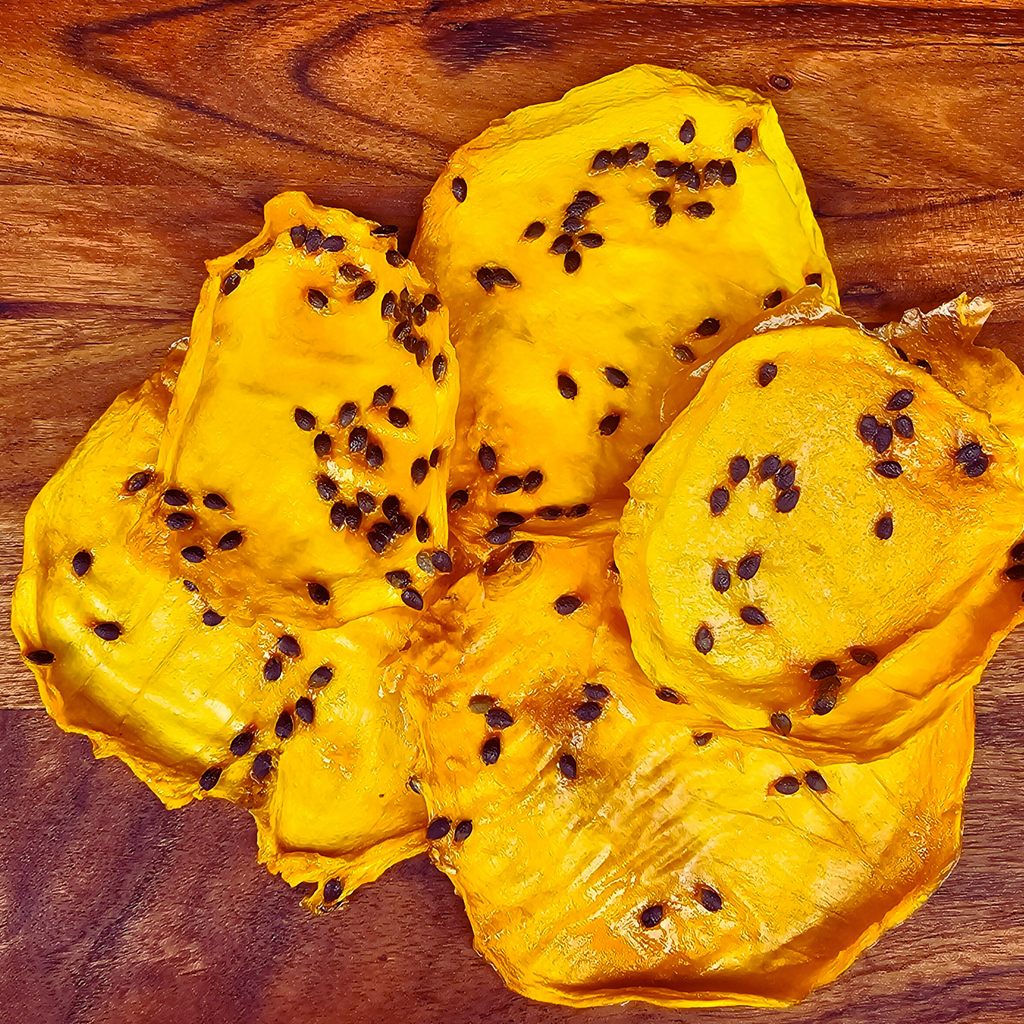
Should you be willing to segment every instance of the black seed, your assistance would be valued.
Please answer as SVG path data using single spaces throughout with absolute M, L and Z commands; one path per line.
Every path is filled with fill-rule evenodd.
M 685 185 L 689 190 L 695 192 L 699 190 L 701 185 L 700 176 L 693 164 L 689 162 L 683 162 L 676 170 L 676 177 L 678 182 Z
M 716 566 L 712 574 L 711 580 L 713 588 L 720 593 L 725 593 L 731 587 L 731 576 L 728 570 L 723 566 Z
M 422 597 L 418 591 L 412 588 L 407 588 L 402 593 L 402 599 L 404 604 L 413 609 L 418 611 L 422 609 L 424 605 Z
M 563 514 L 563 510 L 557 506 L 547 506 L 538 510 L 537 514 L 539 518 L 550 520 L 559 519 Z
M 597 171 L 601 171 L 605 170 L 610 166 L 612 159 L 612 155 L 610 151 L 606 150 L 601 150 L 595 156 L 592 162 L 591 169 Z
M 324 237 L 322 232 L 318 228 L 314 227 L 308 231 L 305 240 L 305 248 L 309 253 L 313 253 L 319 249 L 323 243 Z
M 962 446 L 955 454 L 955 462 L 965 465 L 975 461 L 982 456 L 983 452 L 981 445 L 975 442 L 971 442 Z
M 860 420 L 858 426 L 858 432 L 863 440 L 866 442 L 872 441 L 876 434 L 879 426 L 877 419 L 873 416 L 869 415 L 865 415 Z
M 326 903 L 332 903 L 337 901 L 342 894 L 343 889 L 341 881 L 335 877 L 326 881 L 323 888 L 323 901 Z
M 320 583 L 312 582 L 307 585 L 308 594 L 313 602 L 319 605 L 326 605 L 330 599 L 330 591 Z
M 828 786 L 825 780 L 821 774 L 814 770 L 810 770 L 805 775 L 805 781 L 807 785 L 812 791 L 821 793 L 828 790 Z
M 876 654 L 872 651 L 865 648 L 856 647 L 850 649 L 850 657 L 857 663 L 864 666 L 874 665 L 878 659 Z
M 497 527 L 492 529 L 485 534 L 485 538 L 488 543 L 497 546 L 507 543 L 512 539 L 512 532 L 510 528 L 506 527 Z
M 650 193 L 648 197 L 648 201 L 652 206 L 657 207 L 666 203 L 671 198 L 671 193 L 666 190 L 655 190 Z
M 398 226 L 391 224 L 382 224 L 371 230 L 370 234 L 375 237 L 390 237 L 398 234 Z
M 694 362 L 695 356 L 691 348 L 686 345 L 678 345 L 673 348 L 673 355 L 680 361 L 686 363 Z
M 351 506 L 344 509 L 343 518 L 344 525 L 354 532 L 358 530 L 361 524 L 363 514 L 358 507 Z
M 587 697 L 593 700 L 602 700 L 607 699 L 610 694 L 607 688 L 599 684 L 588 684 L 584 684 L 584 691 Z
M 431 840 L 439 840 L 449 833 L 451 826 L 450 820 L 443 817 L 433 819 L 428 826 L 426 833 L 427 838 Z
M 283 739 L 289 738 L 293 731 L 293 721 L 291 715 L 286 711 L 281 713 L 275 725 L 275 733 L 278 738 Z
M 711 185 L 717 183 L 721 178 L 722 163 L 717 160 L 711 160 L 705 166 L 703 170 L 703 178 L 705 185 Z
M 255 756 L 251 770 L 251 774 L 257 781 L 261 781 L 268 776 L 273 766 L 273 761 L 271 753 L 267 751 L 262 751 Z
M 644 928 L 652 928 L 658 925 L 663 918 L 664 913 L 662 905 L 654 905 L 643 910 L 640 916 L 640 921 Z
M 781 460 L 778 456 L 773 454 L 768 456 L 763 459 L 758 468 L 758 476 L 763 481 L 773 477 L 780 470 L 782 465 Z
M 622 147 L 614 153 L 611 158 L 611 161 L 614 166 L 620 169 L 626 166 L 629 159 L 629 152 L 626 147 Z
M 741 559 L 737 566 L 737 575 L 742 579 L 747 580 L 751 579 L 756 575 L 761 563 L 761 555 L 756 553 L 752 553 Z
M 735 147 L 738 151 L 743 152 L 749 149 L 753 140 L 753 133 L 751 127 L 745 127 L 737 134 L 734 140 Z
M 767 624 L 767 618 L 761 610 L 753 606 L 744 606 L 740 612 L 741 619 L 746 623 L 752 625 L 763 625 Z
M 602 235 L 592 232 L 588 232 L 579 236 L 578 242 L 586 248 L 597 248 L 603 245 L 604 240 Z
M 809 674 L 812 680 L 818 681 L 835 676 L 838 671 L 838 667 L 834 661 L 828 660 L 823 660 L 815 664 L 811 669 Z
M 271 656 L 265 663 L 263 669 L 263 676 L 268 681 L 275 681 L 281 678 L 282 672 L 282 662 L 277 656 Z
M 441 303 L 438 297 L 431 293 L 427 293 L 422 300 L 422 306 L 429 312 L 434 312 L 440 308 Z
M 487 472 L 495 472 L 497 465 L 497 458 L 493 448 L 489 445 L 483 444 L 478 448 L 478 461 L 482 468 Z
M 219 494 L 215 493 L 211 493 L 204 496 L 203 503 L 206 508 L 213 510 L 223 510 L 227 508 L 227 501 Z
M 494 493 L 503 495 L 513 493 L 519 490 L 522 485 L 522 481 L 520 477 L 513 475 L 502 478 L 497 484 L 494 489 Z
M 982 455 L 979 459 L 973 461 L 965 467 L 965 475 L 970 478 L 975 478 L 982 475 L 987 469 L 990 461 L 986 455 Z
M 933 373 L 932 367 L 928 361 L 923 359 L 919 359 L 915 361 L 915 365 L 925 370 L 929 374 Z
M 655 208 L 653 217 L 654 223 L 658 226 L 662 226 L 669 222 L 672 216 L 672 210 L 668 205 L 662 204 Z
M 791 795 L 796 793 L 800 787 L 800 782 L 795 776 L 784 776 L 775 782 L 774 788 L 779 794 L 786 795 Z
M 578 388 L 576 383 L 573 378 L 565 374 L 559 374 L 557 378 L 557 387 L 562 397 L 570 400 L 575 398 L 578 392 Z
M 696 649 L 703 654 L 708 654 L 712 649 L 714 645 L 714 638 L 710 629 L 705 625 L 701 625 L 696 632 L 694 641 Z
M 596 194 L 589 190 L 581 190 L 576 193 L 572 206 L 578 207 L 580 212 L 585 212 L 599 204 L 602 200 Z
M 874 468 L 877 474 L 883 477 L 891 479 L 897 478 L 903 473 L 903 469 L 900 463 L 894 460 L 886 460 L 876 464 Z
M 397 304 L 395 293 L 389 290 L 382 298 L 381 309 L 382 318 L 389 318 L 393 316 L 395 312 Z
M 656 696 L 660 699 L 666 702 L 676 704 L 680 703 L 681 699 L 675 691 L 666 687 L 656 690 Z
M 376 290 L 376 284 L 372 281 L 364 281 L 358 285 L 353 293 L 353 297 L 354 301 L 359 302 L 363 301 L 370 297 Z
M 485 291 L 489 292 L 493 290 L 493 274 L 491 269 L 487 267 L 480 267 L 475 275 L 478 282 Z
M 316 289 L 310 289 L 307 295 L 307 300 L 313 309 L 319 310 L 326 307 L 328 300 L 327 296 L 323 292 Z
M 568 615 L 574 612 L 581 606 L 583 602 L 577 595 L 565 594 L 557 598 L 554 603 L 555 610 L 561 615 Z
M 212 609 L 208 609 L 203 613 L 202 620 L 207 627 L 213 627 L 218 625 L 224 621 L 224 617 Z
M 55 659 L 52 652 L 43 649 L 39 649 L 26 653 L 25 658 L 32 663 L 38 665 L 45 665 L 52 664 Z
M 367 446 L 366 455 L 366 461 L 368 466 L 375 469 L 381 467 L 384 462 L 384 454 L 382 449 L 378 444 L 372 443 Z
M 254 738 L 253 732 L 245 731 L 235 736 L 231 741 L 229 748 L 232 755 L 236 757 L 244 756 L 251 748 Z
M 730 187 L 736 183 L 737 177 L 737 173 L 734 164 L 730 161 L 725 161 L 722 166 L 721 177 L 722 182 L 725 186 Z
M 599 703 L 592 701 L 587 701 L 575 708 L 573 714 L 580 720 L 586 722 L 595 721 L 601 714 L 602 708 Z
M 163 493 L 162 500 L 167 504 L 173 506 L 183 506 L 189 504 L 189 498 L 187 494 L 179 489 L 169 489 Z
M 399 515 L 394 522 L 387 527 L 396 535 L 402 536 L 408 533 L 412 527 L 412 522 L 406 515 Z
M 411 468 L 411 478 L 416 485 L 421 484 L 425 479 L 429 471 L 429 464 L 427 459 L 420 457 L 413 461 Z
M 337 235 L 324 237 L 322 245 L 323 249 L 328 252 L 337 252 L 342 250 L 346 244 L 346 240 L 343 236 Z
M 576 234 L 583 230 L 584 224 L 583 220 L 577 216 L 568 216 L 563 221 L 561 226 L 563 231 L 569 234 Z
M 188 580 L 182 580 L 183 585 L 187 591 L 191 592 L 195 592 L 199 589 L 192 581 Z
M 200 778 L 199 783 L 200 788 L 204 791 L 210 791 L 215 787 L 221 776 L 221 769 L 216 767 L 211 767 L 203 772 Z
M 1011 581 L 1024 579 L 1024 565 L 1019 564 L 1009 567 L 1005 572 L 1005 577 Z
M 565 511 L 565 518 L 579 518 L 585 515 L 589 512 L 590 506 L 584 502 L 579 504 L 575 505 Z
M 701 337 L 707 337 L 712 336 L 718 332 L 720 328 L 720 320 L 710 317 L 703 320 L 695 329 L 695 334 Z
M 822 287 L 822 275 L 819 273 L 814 273 L 806 276 L 805 279 L 805 284 L 808 285 Z
M 569 252 L 573 244 L 573 239 L 567 234 L 562 234 L 555 239 L 550 248 L 551 252 L 557 255 L 564 255 Z
M 1011 558 L 1016 562 L 1024 562 L 1024 541 L 1015 545 L 1010 551 Z
M 704 201 L 699 201 L 687 207 L 687 213 L 692 217 L 698 219 L 704 219 L 710 216 L 714 211 L 714 207 L 710 202 Z
M 518 513 L 507 511 L 501 511 L 495 517 L 495 523 L 499 526 L 517 527 L 526 522 L 526 517 Z
M 453 563 L 451 557 L 447 552 L 438 550 L 430 554 L 430 561 L 432 565 L 438 572 L 447 574 L 453 572 Z
M 309 681 L 310 686 L 315 687 L 320 687 L 325 685 L 331 681 L 333 677 L 333 669 L 325 665 L 317 668 L 310 674 Z
M 385 578 L 388 583 L 394 587 L 403 589 L 412 585 L 412 578 L 408 572 L 404 570 L 393 570 L 385 573 Z
M 338 489 L 336 484 L 332 480 L 326 476 L 321 475 L 317 478 L 316 485 L 319 496 L 324 500 L 328 501 L 332 501 L 336 498 Z
M 775 477 L 775 485 L 781 491 L 785 491 L 792 487 L 795 481 L 795 467 L 793 463 L 786 463 L 780 469 Z
M 181 550 L 181 554 L 184 559 L 192 563 L 198 563 L 203 561 L 206 556 L 204 549 L 198 546 L 187 546 Z
M 838 687 L 831 687 L 821 692 L 812 705 L 813 714 L 817 715 L 825 715 L 831 712 L 836 705 L 838 696 Z
M 632 146 L 629 152 L 629 163 L 639 163 L 646 159 L 649 153 L 649 145 L 644 142 L 639 142 Z
M 445 354 L 439 354 L 433 359 L 432 370 L 434 379 L 436 383 L 440 383 L 444 379 L 447 368 L 447 360 Z
M 426 322 L 428 315 L 428 310 L 422 303 L 413 307 L 411 314 L 413 322 L 418 326 L 422 326 Z
M 528 225 L 524 232 L 524 237 L 528 240 L 534 240 L 542 235 L 545 230 L 545 225 L 539 221 L 534 221 Z
M 620 423 L 620 416 L 617 414 L 609 414 L 602 419 L 599 424 L 599 431 L 601 435 L 608 436 L 614 433 L 617 429 Z
M 348 427 L 354 421 L 357 411 L 357 406 L 351 402 L 346 402 L 341 407 L 339 411 L 338 420 L 339 425 L 343 427 Z
M 699 898 L 703 907 L 710 912 L 717 912 L 721 910 L 723 903 L 722 898 L 718 892 L 706 886 L 699 887 Z
M 386 260 L 390 266 L 399 267 L 406 263 L 406 258 L 396 249 L 392 250 L 388 250 L 385 255 Z
M 299 657 L 301 654 L 301 647 L 297 640 L 291 635 L 284 635 L 278 639 L 277 646 L 279 651 L 283 654 L 289 657 Z
M 672 176 L 675 172 L 676 166 L 672 161 L 666 160 L 661 160 L 656 163 L 654 169 L 656 175 L 663 178 Z
M 612 367 L 605 367 L 604 372 L 607 379 L 612 386 L 619 388 L 623 388 L 627 386 L 629 382 L 628 375 L 619 369 Z
M 892 395 L 887 403 L 886 408 L 889 411 L 898 411 L 906 408 L 913 402 L 914 394 L 910 389 L 900 389 Z
M 448 512 L 453 513 L 462 509 L 468 503 L 469 497 L 467 490 L 460 489 L 453 492 L 448 499 Z
M 456 826 L 453 835 L 454 842 L 462 842 L 466 840 L 472 832 L 473 826 L 471 820 L 461 820 Z
M 241 276 L 237 272 L 233 271 L 224 278 L 222 285 L 222 293 L 227 296 L 237 287 L 241 280 Z
M 764 298 L 763 303 L 763 308 L 768 309 L 778 306 L 783 301 L 783 295 L 781 290 L 775 290 Z
M 577 776 L 577 763 L 574 757 L 567 753 L 563 753 L 559 759 L 559 769 L 562 775 L 568 779 L 575 779 Z
M 893 434 L 892 427 L 884 423 L 880 423 L 878 430 L 874 431 L 874 450 L 880 455 L 887 450 L 889 446 L 893 441 Z
M 885 540 L 889 539 L 892 535 L 893 531 L 893 522 L 891 514 L 885 514 L 875 523 L 875 533 L 878 538 Z
M 500 267 L 494 269 L 492 276 L 493 283 L 506 287 L 514 287 L 518 286 L 519 282 L 509 270 Z
M 316 425 L 316 419 L 314 415 L 307 410 L 302 408 L 296 408 L 294 412 L 294 419 L 299 428 L 305 431 L 312 431 Z
M 431 532 L 431 528 L 427 518 L 420 516 L 416 519 L 415 531 L 417 539 L 420 543 L 424 543 L 429 539 Z
M 710 510 L 712 515 L 720 515 L 726 508 L 729 502 L 729 492 L 724 488 L 715 488 L 709 498 L 709 502 Z
M 426 341 L 421 338 L 416 343 L 413 350 L 417 364 L 420 365 L 425 361 L 429 353 L 429 347 Z
M 775 502 L 776 509 L 780 512 L 787 513 L 793 510 L 796 506 L 798 502 L 800 494 L 800 487 L 792 487 L 787 490 L 778 493 Z
M 543 482 L 543 475 L 540 471 L 534 470 L 527 473 L 523 480 L 523 490 L 527 493 L 532 493 L 538 489 Z
M 72 568 L 76 576 L 80 577 L 86 574 L 90 569 L 92 562 L 92 557 L 90 553 L 82 549 L 74 555 L 72 561 Z
M 899 415 L 894 422 L 894 427 L 897 434 L 906 439 L 911 439 L 914 435 L 914 431 L 913 422 L 909 416 L 905 415 Z
M 575 273 L 579 268 L 582 262 L 580 254 L 575 251 L 570 251 L 565 254 L 563 262 L 564 270 L 570 274 Z
M 452 194 L 456 200 L 460 203 L 464 202 L 467 196 L 467 184 L 464 178 L 460 176 L 454 178 L 451 185 Z
M 511 726 L 514 720 L 510 714 L 505 710 L 499 707 L 493 707 L 486 712 L 485 718 L 489 727 L 495 729 L 502 730 Z
M 780 712 L 776 712 L 771 715 L 770 720 L 773 728 L 782 735 L 789 735 L 792 727 L 791 719 L 784 713 Z
M 679 133 L 679 140 L 685 144 L 692 142 L 695 136 L 695 127 L 691 119 L 687 119 L 680 128 Z
M 125 485 L 125 489 L 130 493 L 136 493 L 147 485 L 150 479 L 150 474 L 146 472 L 138 472 L 130 477 Z
M 314 438 L 314 451 L 317 456 L 323 458 L 330 454 L 332 447 L 332 441 L 330 437 L 327 433 L 321 432 Z
M 763 364 L 759 369 L 758 374 L 758 382 L 760 386 L 765 387 L 773 381 L 777 374 L 777 365 L 771 362 Z
M 483 762 L 488 765 L 492 765 L 496 763 L 500 757 L 501 747 L 500 737 L 494 736 L 485 741 L 481 749 L 480 755 Z
M 372 403 L 375 408 L 382 408 L 388 405 L 392 400 L 394 396 L 394 388 L 389 385 L 384 385 L 377 388 L 373 396 Z
M 290 236 L 294 246 L 298 248 L 304 244 L 307 233 L 307 228 L 303 225 L 295 225 L 290 230 Z

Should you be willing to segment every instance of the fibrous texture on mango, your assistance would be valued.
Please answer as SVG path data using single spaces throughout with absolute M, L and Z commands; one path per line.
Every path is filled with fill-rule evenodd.
M 961 299 L 885 333 L 891 344 L 831 311 L 781 316 L 719 359 L 698 395 L 667 431 L 630 483 L 631 497 L 616 546 L 635 654 L 654 684 L 676 688 L 697 708 L 733 728 L 783 732 L 792 742 L 844 757 L 870 758 L 887 754 L 961 700 L 1003 636 L 1021 619 L 1023 484 L 1020 477 L 1024 395 L 1019 374 L 1001 354 L 972 348 L 989 306 Z
M 425 642 L 410 689 L 427 763 L 420 779 L 430 812 L 431 855 L 463 896 L 480 950 L 513 989 L 531 997 L 582 1007 L 639 998 L 668 1006 L 728 1004 L 786 1005 L 844 970 L 859 951 L 919 906 L 952 867 L 958 853 L 963 792 L 971 762 L 973 715 L 969 693 L 943 718 L 920 729 L 900 751 L 862 766 L 852 758 L 822 766 L 809 752 L 723 729 L 674 691 L 653 689 L 632 657 L 607 538 L 583 543 L 537 545 L 528 559 L 462 578 L 419 627 Z
M 626 496 L 625 482 L 662 431 L 697 391 L 712 361 L 744 335 L 745 323 L 812 282 L 828 302 L 837 302 L 836 284 L 801 178 L 770 103 L 747 90 L 712 86 L 690 73 L 638 65 L 567 93 L 561 100 L 512 112 L 455 153 L 425 202 L 413 255 L 452 310 L 452 335 L 465 377 L 450 488 L 457 509 L 452 526 L 464 540 L 503 539 L 500 511 L 526 518 L 543 532 L 579 533 L 580 519 L 609 503 L 616 514 Z

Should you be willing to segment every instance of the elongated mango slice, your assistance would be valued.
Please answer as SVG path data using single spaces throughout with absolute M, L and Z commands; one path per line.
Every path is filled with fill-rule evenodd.
M 960 701 L 1003 637 L 1022 617 L 1024 486 L 1021 479 L 1024 395 L 1020 373 L 1000 354 L 971 347 L 989 306 L 962 299 L 882 333 L 892 345 L 824 307 L 815 314 L 782 312 L 716 362 L 701 392 L 666 432 L 634 478 L 616 549 L 623 576 L 623 599 L 637 658 L 655 685 L 676 688 L 701 711 L 736 729 L 775 730 L 826 755 L 867 759 L 887 754 Z
M 394 248 L 393 228 L 376 226 L 343 210 L 314 206 L 302 192 L 280 194 L 266 205 L 264 230 L 251 242 L 227 256 L 211 261 L 154 469 L 154 486 L 130 543 L 137 558 L 175 575 L 188 568 L 212 598 L 251 619 L 262 613 L 314 627 L 333 626 L 385 607 L 421 607 L 430 577 L 417 563 L 447 549 L 445 491 L 458 390 L 457 368 L 447 336 L 447 312 L 410 263 Z M 385 580 L 389 571 L 411 579 L 403 588 Z
M 648 448 L 697 391 L 714 360 L 743 336 L 746 322 L 812 281 L 830 304 L 838 301 L 835 280 L 798 170 L 770 102 L 745 89 L 711 86 L 695 75 L 651 66 L 636 66 L 572 90 L 557 101 L 514 111 L 457 151 L 426 199 L 412 255 L 452 310 L 452 334 L 464 376 L 450 494 L 457 534 L 473 547 L 504 543 L 520 519 L 538 518 L 547 530 L 575 534 L 604 503 L 617 515 L 626 496 L 625 484 Z
M 537 543 L 529 558 L 460 580 L 420 628 L 425 646 L 406 678 L 426 757 L 420 776 L 430 812 L 431 857 L 452 879 L 472 920 L 476 946 L 514 990 L 533 998 L 581 1007 L 638 999 L 675 1007 L 732 1004 L 785 1006 L 840 974 L 864 947 L 919 906 L 951 868 L 959 852 L 963 793 L 971 764 L 973 715 L 969 693 L 942 718 L 926 725 L 899 751 L 864 766 L 851 759 L 826 765 L 772 737 L 722 730 L 672 690 L 654 691 L 633 659 L 606 540 L 557 546 Z

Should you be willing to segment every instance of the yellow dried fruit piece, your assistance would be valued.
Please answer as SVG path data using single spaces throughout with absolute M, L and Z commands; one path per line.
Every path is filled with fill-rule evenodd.
M 800 175 L 770 102 L 742 88 L 715 87 L 688 73 L 641 64 L 570 91 L 561 100 L 514 111 L 457 151 L 426 199 L 412 255 L 450 306 L 452 331 L 464 378 L 450 488 L 459 537 L 479 545 L 498 511 L 547 518 L 564 532 L 575 533 L 598 503 L 608 503 L 616 515 L 626 496 L 625 483 L 651 444 L 698 390 L 710 364 L 744 334 L 744 323 L 814 280 L 828 303 L 838 303 L 836 284 Z
M 24 565 L 13 596 L 12 626 L 39 684 L 44 706 L 61 728 L 90 737 L 96 757 L 117 756 L 171 808 L 203 795 L 227 797 L 251 809 L 258 822 L 261 860 L 291 883 L 315 881 L 320 888 L 306 900 L 310 906 L 331 905 L 396 862 L 425 848 L 423 800 L 406 787 L 415 762 L 414 737 L 398 711 L 396 695 L 381 692 L 382 665 L 403 645 L 415 612 L 394 609 L 329 630 L 303 630 L 264 617 L 253 623 L 240 622 L 210 601 L 188 572 L 171 580 L 131 559 L 124 540 L 155 483 L 152 468 L 181 355 L 179 350 L 152 379 L 117 398 L 34 501 L 26 521 Z
M 209 596 L 249 620 L 262 613 L 319 629 L 391 606 L 421 606 L 427 579 L 416 558 L 447 547 L 445 491 L 458 391 L 457 366 L 447 336 L 447 311 L 384 230 L 343 210 L 314 206 L 303 192 L 275 196 L 266 206 L 264 228 L 254 240 L 229 255 L 211 261 L 155 467 L 155 488 L 130 542 L 136 556 L 174 575 L 187 567 Z M 391 570 L 410 574 L 413 585 L 399 588 L 384 579 Z
M 676 687 L 698 709 L 735 729 L 774 729 L 826 756 L 865 759 L 885 755 L 960 701 L 1005 634 L 1022 618 L 1020 552 L 1024 497 L 1020 474 L 1024 421 L 1024 394 L 1020 374 L 1004 356 L 971 346 L 989 307 L 963 298 L 906 324 L 899 334 L 900 352 L 832 310 L 784 312 L 717 361 L 698 397 L 680 414 L 633 478 L 616 548 L 635 655 L 656 686 Z M 901 357 L 919 351 L 925 366 Z
M 813 757 L 752 733 L 721 731 L 670 691 L 654 692 L 633 659 L 605 542 L 559 546 L 538 544 L 529 561 L 462 579 L 419 627 L 423 643 L 406 683 L 426 754 L 421 784 L 430 810 L 431 859 L 454 880 L 473 925 L 476 946 L 514 990 L 528 997 L 580 1007 L 636 1000 L 676 1007 L 733 1004 L 787 1006 L 844 971 L 859 952 L 921 905 L 952 867 L 959 852 L 963 794 L 972 760 L 973 712 L 969 693 L 940 720 L 927 724 L 899 751 L 865 766 L 850 760 L 823 767 Z M 583 600 L 576 609 L 560 615 L 555 603 L 568 594 Z

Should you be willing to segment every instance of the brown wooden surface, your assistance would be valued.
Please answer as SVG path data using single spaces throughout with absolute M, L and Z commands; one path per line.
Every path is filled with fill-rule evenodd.
M 756 88 L 773 97 L 806 179 L 850 311 L 873 323 L 969 289 L 990 296 L 998 304 L 984 337 L 1020 356 L 1024 296 L 1024 6 L 1007 3 L 759 4 L 592 3 L 548 0 L 498 2 L 310 3 L 227 0 L 189 4 L 9 0 L 0 7 L 0 607 L 4 619 L 21 553 L 21 520 L 34 493 L 113 396 L 151 371 L 170 342 L 186 333 L 207 257 L 230 250 L 259 228 L 261 202 L 287 186 L 401 227 L 407 245 L 422 197 L 450 151 L 513 106 L 555 98 L 567 88 L 644 59 Z M 293 891 L 255 865 L 253 827 L 243 812 L 215 801 L 170 814 L 116 761 L 93 762 L 86 741 L 60 733 L 41 711 L 33 683 L 5 632 L 0 652 L 0 1022 L 284 1022 L 601 1022 L 668 1021 L 1012 1024 L 1024 1013 L 1024 633 L 1005 642 L 979 690 L 978 757 L 969 793 L 964 858 L 923 911 L 874 946 L 842 979 L 792 1011 L 662 1011 L 642 1006 L 575 1011 L 532 1003 L 510 994 L 472 950 L 469 927 L 449 883 L 422 858 L 399 866 L 327 919 L 309 919 Z

